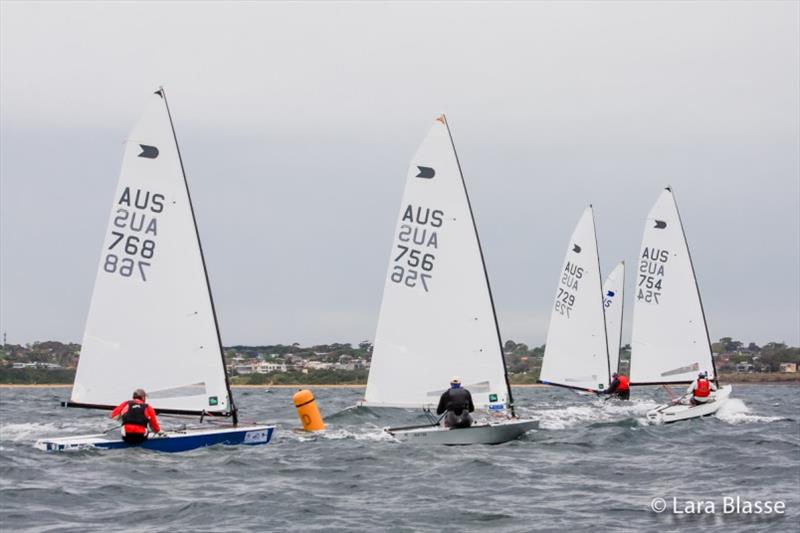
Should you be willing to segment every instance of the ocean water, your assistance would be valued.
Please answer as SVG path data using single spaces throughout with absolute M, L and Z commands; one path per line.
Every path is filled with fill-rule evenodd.
M 364 389 L 313 389 L 329 428 L 318 435 L 301 432 L 291 398 L 293 389 L 235 388 L 242 419 L 278 424 L 272 443 L 265 446 L 213 447 L 180 454 L 165 454 L 138 449 L 62 453 L 42 452 L 32 447 L 36 438 L 94 433 L 114 426 L 101 412 L 58 407 L 70 390 L 62 388 L 0 389 L 0 530 L 6 531 L 481 531 L 594 530 L 671 531 L 699 527 L 706 531 L 797 531 L 800 520 L 800 386 L 792 385 L 735 385 L 731 401 L 714 417 L 662 426 L 646 426 L 643 415 L 665 397 L 657 388 L 636 390 L 634 402 L 613 405 L 557 388 L 514 388 L 519 414 L 540 419 L 540 429 L 512 442 L 497 446 L 433 447 L 399 443 L 381 432 L 384 426 L 424 419 L 420 414 L 398 410 L 380 411 L 352 408 Z M 741 502 L 784 502 L 784 514 L 725 512 L 725 497 Z M 685 512 L 697 500 L 714 504 L 713 514 L 705 503 L 701 512 Z M 651 507 L 654 498 L 664 498 L 667 509 L 657 514 Z M 185 421 L 161 418 L 165 426 Z

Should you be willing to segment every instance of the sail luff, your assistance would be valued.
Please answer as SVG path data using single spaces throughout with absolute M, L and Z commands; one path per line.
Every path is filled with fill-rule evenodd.
M 188 200 L 190 210 L 204 275 L 214 323 L 220 356 L 222 361 L 222 365 L 228 397 L 230 413 L 234 425 L 238 425 L 238 414 L 231 388 L 225 360 L 224 353 L 216 310 L 210 284 L 207 268 L 193 204 L 180 149 L 171 113 L 165 91 L 160 85 L 158 91 L 163 99 L 167 112 L 171 129 L 177 152 L 184 184 Z
M 508 398 L 508 404 L 512 416 L 515 416 L 513 397 L 510 384 L 507 367 L 504 355 L 501 336 L 491 286 L 480 239 L 469 194 L 466 185 L 460 161 L 446 117 L 443 113 L 442 116 L 450 141 L 466 199 L 479 253 L 488 291 L 497 337 L 499 351 L 499 355 L 502 361 Z
M 671 186 L 667 186 L 666 190 L 670 191 L 676 214 L 679 221 L 682 234 L 690 266 L 702 317 L 706 339 L 711 360 L 715 383 L 718 385 L 719 381 L 712 349 L 705 312 L 697 278 L 696 271 L 694 267 L 690 249 L 681 217 L 674 191 Z

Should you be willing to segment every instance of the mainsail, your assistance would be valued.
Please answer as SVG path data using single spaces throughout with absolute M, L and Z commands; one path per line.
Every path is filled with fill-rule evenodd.
M 630 378 L 632 384 L 663 384 L 691 382 L 700 371 L 707 371 L 713 380 L 716 376 L 704 314 L 695 275 L 684 232 L 672 190 L 668 187 L 661 194 L 647 216 L 637 270 L 636 295 L 633 316 L 632 349 Z
M 101 254 L 78 367 L 69 406 L 111 407 L 128 398 L 136 387 L 148 392 L 148 402 L 161 412 L 230 414 L 234 411 L 226 374 L 215 314 L 188 189 L 164 91 L 160 89 L 153 95 L 149 107 L 126 141 L 122 167 Z
M 497 324 L 488 279 L 464 181 L 446 120 L 442 115 L 436 121 L 414 157 L 409 169 L 390 256 L 365 399 L 361 405 L 412 407 L 436 405 L 452 375 L 459 375 L 464 386 L 472 392 L 476 406 L 502 408 L 511 401 Z
M 612 271 L 606 279 L 603 285 L 603 302 L 605 315 L 610 369 L 612 373 L 619 371 L 619 354 L 621 342 L 621 335 L 624 301 L 624 291 L 625 269 L 624 261 L 621 261 Z
M 550 322 L 540 377 L 542 383 L 598 392 L 608 388 L 610 376 L 608 349 L 593 211 L 591 206 L 585 209 L 570 239 L 564 263 L 561 270 Z

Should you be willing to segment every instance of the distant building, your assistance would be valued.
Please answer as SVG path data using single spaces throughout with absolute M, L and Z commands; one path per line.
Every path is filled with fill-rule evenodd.
M 798 371 L 798 367 L 797 363 L 783 363 L 779 364 L 780 372 L 785 373 L 797 373 Z
M 63 368 L 61 365 L 53 363 L 35 362 L 28 363 L 20 362 L 13 363 L 13 368 L 18 369 L 30 368 L 34 368 L 48 370 L 54 370 Z
M 736 364 L 736 372 L 740 373 L 744 373 L 753 372 L 754 370 L 754 365 L 750 363 L 744 362 Z

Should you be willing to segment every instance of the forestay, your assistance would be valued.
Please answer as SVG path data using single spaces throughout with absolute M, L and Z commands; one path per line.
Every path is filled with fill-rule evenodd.
M 654 384 L 687 383 L 696 378 L 698 371 L 708 371 L 710 379 L 716 378 L 705 319 L 691 259 L 677 207 L 671 189 L 666 187 L 647 216 L 637 270 L 636 295 L 633 318 L 631 376 L 631 384 Z
M 592 391 L 602 391 L 608 387 L 610 376 L 608 350 L 597 246 L 593 213 L 591 205 L 583 213 L 571 237 L 560 275 L 552 311 L 540 377 L 540 382 Z
M 459 375 L 464 386 L 471 391 L 476 405 L 502 409 L 509 400 L 508 388 L 498 330 L 487 277 L 465 185 L 446 121 L 443 116 L 438 118 L 412 160 L 409 170 L 391 250 L 367 388 L 363 405 L 408 407 L 435 406 L 453 374 Z
M 111 407 L 130 396 L 133 388 L 142 387 L 148 392 L 148 402 L 160 411 L 171 411 L 228 413 L 231 407 L 217 327 L 187 185 L 167 105 L 162 90 L 152 95 L 152 102 L 125 144 L 123 164 L 105 236 L 70 404 Z
M 624 301 L 624 293 L 625 265 L 623 260 L 612 271 L 606 279 L 603 285 L 603 302 L 605 315 L 608 343 L 609 365 L 612 373 L 619 371 L 619 354 L 621 342 L 621 335 Z

